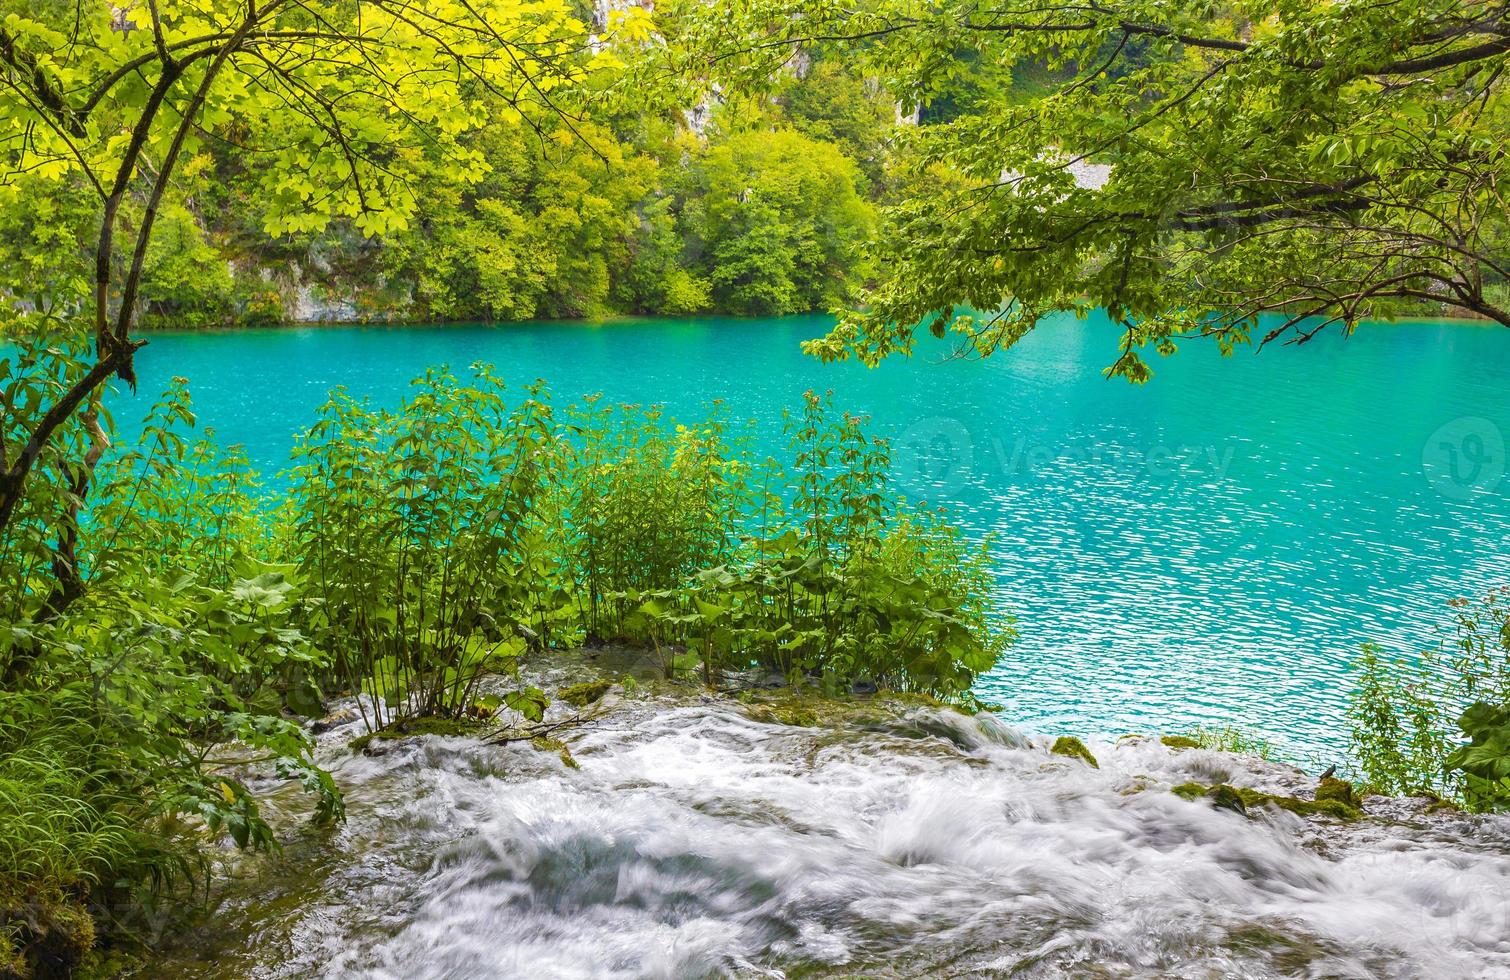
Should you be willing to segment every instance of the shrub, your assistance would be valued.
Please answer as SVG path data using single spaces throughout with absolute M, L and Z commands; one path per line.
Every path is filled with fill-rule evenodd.
M 687 585 L 624 596 L 640 603 L 623 621 L 629 632 L 656 646 L 686 647 L 686 666 L 696 665 L 710 685 L 724 671 L 757 667 L 838 687 L 863 678 L 892 689 L 917 691 L 964 701 L 976 675 L 992 666 L 1014 637 L 1009 620 L 993 608 L 985 548 L 967 544 L 959 532 L 935 514 L 909 508 L 886 491 L 890 455 L 884 442 L 868 438 L 858 417 L 831 418 L 828 400 L 809 392 L 802 411 L 789 420 L 793 464 L 740 467 L 760 488 L 744 498 L 740 528 L 751 531 L 725 564 L 701 569 Z
M 0 572 L 9 590 L 0 609 L 0 902 L 16 895 L 40 896 L 63 907 L 96 890 L 111 895 L 117 882 L 158 887 L 190 881 L 203 853 L 195 825 L 226 832 L 242 847 L 272 846 L 273 836 L 237 773 L 248 760 L 259 760 L 317 793 L 320 818 L 338 817 L 341 805 L 332 781 L 310 763 L 308 742 L 297 724 L 281 715 L 289 707 L 318 707 L 303 683 L 318 656 L 297 628 L 298 589 L 277 570 L 246 567 L 252 559 L 238 550 L 242 515 L 250 513 L 236 467 L 202 441 L 191 447 L 178 431 L 194 422 L 181 386 L 176 386 L 154 411 L 137 450 L 94 469 L 108 420 L 100 408 L 68 428 L 27 492 L 0 548 Z M 42 394 L 76 368 L 65 356 L 25 345 L 0 365 L 7 405 L 5 439 L 11 443 Z
M 593 636 L 623 637 L 625 615 L 641 593 L 672 589 L 684 584 L 696 570 L 720 564 L 731 552 L 744 499 L 743 472 L 749 463 L 729 441 L 726 424 L 715 409 L 704 422 L 691 426 L 667 424 L 659 409 L 634 406 L 609 407 L 590 397 L 583 408 L 571 412 L 573 439 L 563 442 L 555 486 L 562 502 L 556 511 L 562 526 L 563 568 L 576 590 L 584 628 Z
M 450 731 L 502 704 L 538 721 L 547 705 L 541 691 L 516 684 L 483 698 L 486 675 L 513 675 L 527 651 L 597 637 L 659 648 L 667 674 L 696 670 L 710 687 L 755 667 L 833 690 L 857 680 L 967 702 L 973 677 L 993 665 L 1013 633 L 992 605 L 987 555 L 935 512 L 912 508 L 888 491 L 889 447 L 815 393 L 789 421 L 790 461 L 756 460 L 716 405 L 702 422 L 678 426 L 653 408 L 607 407 L 592 398 L 559 421 L 538 383 L 512 401 L 487 367 L 463 382 L 445 370 L 429 371 L 395 410 L 376 409 L 336 390 L 296 447 L 291 489 L 281 501 L 260 492 L 243 454 L 192 434 L 195 418 L 181 380 L 152 408 L 140 443 L 91 469 L 105 418 L 73 424 L 29 492 L 0 549 L 8 591 L 0 608 L 0 907 L 14 894 L 57 896 L 64 919 L 86 893 L 122 882 L 165 886 L 199 877 L 207 836 L 224 833 L 242 848 L 276 848 L 276 838 L 241 774 L 269 770 L 314 794 L 316 820 L 339 819 L 343 805 L 333 779 L 311 762 L 312 745 L 297 718 L 322 713 L 325 692 L 352 691 L 369 731 Z M 8 441 L 77 365 L 27 349 L 0 364 Z M 0 932 L 0 958 L 14 959 L 43 933 Z
M 1354 756 L 1368 783 L 1379 792 L 1403 794 L 1424 793 L 1456 800 L 1472 810 L 1499 810 L 1510 806 L 1510 685 L 1510 588 L 1501 587 L 1476 600 L 1454 599 L 1455 642 L 1441 649 L 1424 652 L 1415 664 L 1385 659 L 1376 645 L 1366 645 L 1360 661 L 1360 678 L 1349 708 Z
M 472 384 L 464 384 L 445 371 L 429 371 L 397 411 L 375 410 L 337 390 L 321 411 L 321 418 L 295 449 L 294 536 L 301 573 L 317 597 L 310 625 L 322 647 L 332 653 L 336 680 L 348 690 L 364 692 L 380 707 L 370 715 L 366 701 L 358 703 L 369 730 L 389 719 L 414 715 L 462 716 L 472 704 L 480 680 L 488 671 L 509 672 L 524 651 L 530 612 L 543 606 L 543 543 L 530 530 L 530 510 L 543 489 L 553 437 L 551 409 L 536 385 L 518 406 L 507 406 L 500 381 L 480 367 Z

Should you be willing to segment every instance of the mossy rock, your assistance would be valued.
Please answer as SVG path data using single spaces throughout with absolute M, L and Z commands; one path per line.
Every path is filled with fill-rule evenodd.
M 1188 800 L 1207 798 L 1217 805 L 1218 798 L 1229 799 L 1227 791 L 1235 795 L 1245 808 L 1242 812 L 1246 813 L 1256 807 L 1273 806 L 1303 817 L 1312 816 L 1326 816 L 1346 822 L 1356 821 L 1364 815 L 1358 807 L 1334 799 L 1318 800 L 1305 800 L 1294 797 L 1276 795 L 1244 787 L 1235 787 L 1224 784 L 1206 785 L 1195 781 L 1174 786 L 1171 792 Z M 1229 805 L 1224 808 L 1234 809 Z
M 0 980 L 25 980 L 30 977 L 31 970 L 22 952 L 15 946 L 8 929 L 0 928 Z
M 559 690 L 556 695 L 556 699 L 580 709 L 601 700 L 612 687 L 614 683 L 608 680 L 601 679 L 570 685 Z
M 1358 802 L 1351 784 L 1344 780 L 1326 776 L 1321 779 L 1320 784 L 1314 795 L 1317 802 L 1332 800 L 1340 802 L 1350 807 L 1358 807 Z
M 807 728 L 859 728 L 869 730 L 885 729 L 903 719 L 906 728 L 930 727 L 912 717 L 919 709 L 956 711 L 968 715 L 974 713 L 967 708 L 948 704 L 925 694 L 883 691 L 875 695 L 860 696 L 826 693 L 812 686 L 766 690 L 745 690 L 731 699 L 743 705 L 744 715 L 757 722 Z M 923 731 L 918 734 L 936 734 L 949 738 L 940 731 Z
M 76 976 L 80 967 L 91 954 L 96 942 L 95 922 L 82 898 L 72 892 L 50 887 L 40 893 L 32 892 L 25 896 L 0 895 L 0 980 L 63 980 Z
M 938 710 L 951 710 L 968 716 L 977 713 L 975 706 L 950 703 L 923 692 L 883 691 L 878 696 L 881 701 L 888 704 L 904 707 L 927 708 Z M 993 706 L 992 710 L 1001 710 L 999 706 Z
M 1183 735 L 1165 735 L 1160 738 L 1160 742 L 1165 746 L 1172 749 L 1195 749 L 1202 748 L 1201 742 L 1191 737 Z
M 1225 784 L 1217 784 L 1210 787 L 1203 796 L 1209 801 L 1213 808 L 1229 810 L 1247 817 L 1247 806 L 1241 794 L 1232 786 Z
M 1149 775 L 1140 774 L 1133 777 L 1117 791 L 1120 796 L 1127 797 L 1139 794 L 1158 787 L 1158 781 Z
M 1094 768 L 1100 769 L 1096 759 L 1081 740 L 1073 736 L 1060 736 L 1053 744 L 1050 750 L 1052 754 L 1081 760 Z
M 555 753 L 567 767 L 575 770 L 580 769 L 580 765 L 572 755 L 569 748 L 563 740 L 549 736 L 540 736 L 530 740 L 532 745 L 536 750 Z
M 823 723 L 818 714 L 812 707 L 798 704 L 752 704 L 745 711 L 746 716 L 756 721 L 768 724 L 778 724 L 796 727 L 818 727 Z
M 72 980 L 111 980 L 126 975 L 134 975 L 145 966 L 148 958 L 144 950 L 129 950 L 116 946 L 108 949 L 96 949 L 90 953 L 73 975 Z
M 418 736 L 433 736 L 450 737 L 474 734 L 481 726 L 477 719 L 456 719 L 440 717 L 422 717 L 402 720 L 390 726 L 352 739 L 348 744 L 353 752 L 366 751 L 374 741 L 398 740 Z
M 71 977 L 95 944 L 96 937 L 94 920 L 85 907 L 72 901 L 65 900 L 46 910 L 46 932 L 32 943 L 28 951 L 36 980 Z

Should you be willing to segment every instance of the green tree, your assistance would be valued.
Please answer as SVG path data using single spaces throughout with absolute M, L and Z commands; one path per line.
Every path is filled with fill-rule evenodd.
M 712 306 L 711 287 L 708 280 L 683 266 L 684 243 L 679 226 L 676 197 L 664 193 L 646 202 L 640 210 L 638 226 L 631 242 L 631 260 L 615 284 L 616 299 L 622 308 L 634 312 L 678 315 L 702 312 Z
M 1136 381 L 1147 378 L 1146 347 L 1168 354 L 1185 338 L 1211 339 L 1226 353 L 1242 342 L 1309 339 L 1326 326 L 1444 305 L 1510 325 L 1507 242 L 1505 66 L 1510 55 L 1510 15 L 1503 0 L 1391 0 L 1381 3 L 1122 1 L 1090 5 L 1044 0 L 1008 5 L 958 0 L 923 6 L 904 0 L 865 4 L 745 0 L 719 12 L 688 47 L 718 45 L 726 78 L 757 79 L 801 43 L 836 43 L 887 83 L 905 105 L 923 104 L 949 85 L 963 50 L 985 65 L 1038 65 L 1066 79 L 1042 98 L 987 100 L 947 123 L 913 133 L 919 166 L 944 165 L 967 177 L 969 186 L 951 195 L 906 199 L 890 210 L 876 259 L 885 279 L 866 298 L 868 306 L 810 349 L 826 358 L 875 358 L 910 350 L 920 327 L 942 336 L 951 328 L 982 355 L 1014 344 L 1046 313 L 1102 307 L 1121 325 L 1120 352 L 1108 372 Z M 1075 178 L 1078 166 L 1111 165 L 1104 186 Z
M 412 313 L 427 319 L 522 319 L 538 316 L 563 317 L 595 315 L 607 311 L 612 280 L 631 261 L 631 243 L 640 225 L 635 207 L 654 178 L 657 161 L 624 145 L 605 129 L 578 123 L 575 134 L 562 126 L 543 144 L 516 130 L 494 129 L 480 132 L 471 144 L 488 159 L 490 172 L 476 184 L 465 186 L 437 178 L 414 226 L 382 238 L 383 267 L 388 281 L 412 286 Z
M 882 179 L 888 154 L 888 143 L 897 108 L 877 79 L 865 79 L 857 75 L 839 57 L 817 59 L 801 78 L 793 77 L 782 89 L 780 97 L 785 114 L 793 128 L 810 138 L 837 144 L 844 153 L 856 161 L 873 186 Z
M 268 233 L 316 230 L 342 218 L 369 236 L 405 226 L 421 196 L 412 177 L 440 169 L 459 182 L 476 178 L 487 165 L 462 137 L 487 122 L 518 126 L 569 116 L 572 90 L 591 69 L 617 63 L 610 47 L 591 57 L 583 55 L 586 30 L 562 0 L 443 0 L 290 2 L 286 0 L 155 0 L 126 7 L 6 0 L 0 39 L 0 208 L 22 207 L 35 181 L 65 182 L 94 197 L 94 265 L 86 294 L 59 297 L 42 309 L 7 308 L 10 329 L 68 329 L 81 311 L 92 323 L 93 355 L 22 432 L 8 430 L 0 454 L 0 537 L 11 528 L 28 479 L 60 428 L 95 403 L 102 385 L 112 377 L 134 386 L 135 327 L 146 262 L 157 224 L 188 156 L 211 141 L 230 143 L 250 161 Z M 487 91 L 497 102 L 485 117 L 466 96 Z M 614 19 L 628 37 L 644 33 L 643 17 Z M 128 199 L 141 208 L 138 221 L 121 223 Z M 130 242 L 125 267 L 115 263 L 119 237 Z M 87 487 L 87 466 L 74 479 L 78 498 Z
M 707 272 L 718 307 L 741 314 L 766 315 L 808 311 L 844 301 L 864 280 L 864 266 L 859 262 L 860 250 L 873 225 L 872 210 L 862 195 L 863 178 L 856 164 L 831 143 L 819 142 L 789 130 L 749 130 L 710 145 L 690 172 L 683 218 L 695 262 Z

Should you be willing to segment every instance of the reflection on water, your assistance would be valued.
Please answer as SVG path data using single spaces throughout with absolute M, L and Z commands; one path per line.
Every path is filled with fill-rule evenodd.
M 1375 639 L 1406 653 L 1438 638 L 1447 599 L 1510 580 L 1510 479 L 1505 476 L 1505 440 L 1510 434 L 1510 330 L 1465 324 L 1417 323 L 1364 328 L 1350 340 L 1325 335 L 1303 349 L 1275 348 L 1225 359 L 1195 344 L 1155 364 L 1156 379 L 1138 389 L 1099 375 L 1114 353 L 1115 333 L 1105 323 L 1047 323 L 1014 350 L 984 362 L 938 361 L 926 343 L 918 357 L 869 370 L 853 365 L 823 366 L 801 355 L 796 342 L 823 330 L 820 318 L 772 321 L 630 321 L 596 328 L 565 324 L 433 328 L 292 330 L 156 337 L 140 356 L 145 394 L 176 374 L 190 378 L 203 422 L 238 443 L 269 473 L 284 465 L 293 432 L 308 422 L 333 384 L 392 403 L 424 365 L 490 360 L 512 382 L 547 377 L 559 403 L 599 390 L 613 401 L 660 402 L 683 417 L 720 398 L 732 416 L 756 418 L 762 450 L 781 450 L 780 413 L 809 388 L 832 389 L 840 407 L 866 413 L 896 443 L 899 483 L 909 495 L 950 504 L 973 533 L 994 536 L 1003 605 L 1018 616 L 1022 641 L 980 689 L 1029 730 L 1105 734 L 1229 723 L 1267 736 L 1299 756 L 1341 753 L 1347 666 L 1364 640 Z M 146 397 L 116 409 L 123 418 L 145 408 Z

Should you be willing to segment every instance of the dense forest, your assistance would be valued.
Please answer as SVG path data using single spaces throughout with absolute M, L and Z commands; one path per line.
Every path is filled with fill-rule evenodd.
M 895 104 L 881 86 L 833 56 L 789 67 L 760 95 L 693 93 L 683 106 L 675 93 L 646 87 L 645 101 L 615 112 L 547 117 L 530 126 L 481 126 L 466 135 L 461 148 L 476 173 L 458 181 L 441 166 L 420 169 L 410 178 L 423 189 L 403 224 L 373 233 L 347 218 L 312 228 L 263 226 L 267 189 L 232 133 L 215 133 L 182 162 L 181 177 L 160 209 L 139 292 L 143 326 L 187 328 L 269 324 L 308 320 L 454 321 L 718 312 L 757 316 L 827 309 L 852 301 L 867 277 L 861 246 L 875 227 L 877 203 L 888 197 Z M 1 219 L 7 292 L 45 305 L 60 277 L 86 279 L 93 256 L 80 247 L 95 216 L 78 186 L 66 182 L 10 200 Z M 488 120 L 507 111 L 502 98 L 483 89 L 447 111 Z M 121 222 L 139 221 L 141 200 L 127 201 Z
M 951 78 L 922 105 L 905 111 L 874 69 L 814 47 L 778 67 L 754 87 L 667 86 L 652 75 L 664 66 L 641 54 L 629 95 L 592 110 L 545 114 L 528 125 L 478 126 L 460 140 L 471 172 L 461 179 L 443 163 L 413 172 L 414 213 L 381 231 L 350 218 L 271 227 L 259 219 L 288 188 L 270 189 L 233 131 L 205 133 L 159 210 L 138 293 L 142 327 L 187 329 L 319 321 L 441 322 L 710 313 L 773 315 L 839 308 L 855 302 L 870 276 L 864 245 L 877 227 L 879 209 L 939 179 L 908 163 L 904 126 L 943 124 L 993 97 L 1022 102 L 1046 91 L 1067 73 L 1032 60 L 1009 68 L 983 61 L 964 48 Z M 6 292 L 43 309 L 88 277 L 95 256 L 83 246 L 96 215 L 77 183 L 47 181 L 9 198 L 0 222 Z M 512 111 L 501 94 L 478 87 L 447 111 L 487 121 Z M 673 3 L 657 11 L 657 26 L 673 36 L 682 17 Z M 611 5 L 573 10 L 583 24 L 603 24 Z M 143 198 L 125 200 L 120 221 L 139 221 Z

